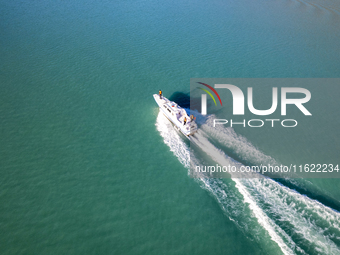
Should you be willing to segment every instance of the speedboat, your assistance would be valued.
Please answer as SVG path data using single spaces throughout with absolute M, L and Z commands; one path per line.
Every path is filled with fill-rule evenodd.
M 185 109 L 184 109 L 179 106 L 174 102 L 169 100 L 163 96 L 159 96 L 158 94 L 154 94 L 153 96 L 160 109 L 163 113 L 175 126 L 178 130 L 182 132 L 185 136 L 189 138 L 189 136 L 194 134 L 197 130 L 197 125 L 195 122 L 193 115 L 189 117 Z

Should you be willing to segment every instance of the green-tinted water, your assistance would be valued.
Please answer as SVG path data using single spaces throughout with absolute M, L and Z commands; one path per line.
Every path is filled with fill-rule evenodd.
M 302 180 L 298 184 L 284 183 L 282 187 L 275 182 L 249 181 L 239 182 L 231 180 L 202 182 L 188 177 L 186 156 L 188 143 L 178 136 L 159 114 L 152 95 L 162 88 L 165 96 L 170 97 L 177 92 L 188 92 L 191 77 L 338 77 L 340 64 L 339 33 L 339 4 L 334 1 L 221 1 L 106 1 L 0 1 L 0 88 L 0 213 L 1 219 L 0 254 L 278 254 L 282 253 L 313 254 L 324 253 L 339 254 L 339 214 L 332 209 L 339 209 L 338 180 Z M 301 149 L 286 156 L 288 147 L 282 148 L 268 139 L 236 129 L 236 140 L 246 136 L 250 144 L 245 150 L 239 142 L 232 151 L 239 158 L 252 156 L 247 154 L 254 146 L 275 160 L 284 161 L 299 158 L 312 158 L 315 152 L 310 144 L 320 144 L 334 160 L 339 152 L 338 142 L 333 142 L 331 149 L 321 138 L 331 135 L 338 141 L 337 127 L 316 125 L 314 129 L 326 134 L 305 144 L 300 142 Z M 260 159 L 266 155 L 256 154 L 250 161 Z M 249 200 L 241 191 L 243 187 L 249 194 Z M 273 190 L 277 196 L 263 196 Z M 297 139 L 292 135 L 285 144 Z M 337 100 L 337 90 L 330 100 Z M 321 207 L 314 201 L 307 197 L 320 201 Z

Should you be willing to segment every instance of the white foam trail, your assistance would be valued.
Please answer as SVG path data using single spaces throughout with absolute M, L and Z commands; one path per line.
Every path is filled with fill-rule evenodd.
M 167 144 L 178 159 L 186 168 L 189 168 L 190 160 L 190 151 L 187 145 L 183 142 L 182 141 L 179 135 L 176 131 L 172 126 L 172 125 L 167 119 L 161 112 L 158 113 L 156 124 L 157 130 L 159 131 L 164 140 L 165 144 Z
M 245 160 L 250 163 L 257 166 L 261 165 L 266 165 L 279 166 L 280 162 L 265 154 L 248 141 L 245 137 L 237 134 L 232 127 L 213 126 L 213 120 L 217 118 L 213 114 L 206 117 L 202 116 L 197 112 L 195 112 L 195 116 L 197 116 L 201 124 L 200 130 L 203 130 L 220 143 L 230 149 L 237 154 L 240 159 Z M 286 172 L 285 175 L 281 177 L 284 178 L 286 182 L 290 183 L 295 186 L 303 189 L 307 186 L 314 186 L 311 182 L 305 179 L 299 179 L 299 182 L 292 178 L 298 177 L 296 173 L 290 173 L 290 177 Z
M 239 188 L 247 187 L 246 191 L 253 191 L 251 195 L 252 200 L 256 200 L 256 204 L 265 204 L 270 204 L 269 209 L 266 209 L 266 213 L 271 213 L 281 221 L 290 222 L 294 228 L 294 232 L 299 234 L 307 240 L 317 243 L 317 249 L 325 253 L 331 253 L 335 251 L 339 252 L 338 247 L 331 239 L 338 239 L 332 234 L 325 234 L 326 230 L 332 228 L 334 232 L 340 234 L 340 230 L 339 226 L 340 220 L 340 214 L 317 201 L 313 200 L 277 183 L 269 178 L 261 179 L 248 179 L 234 179 L 238 184 L 243 183 Z M 227 128 L 219 127 L 213 128 L 212 123 L 213 116 L 209 116 L 201 128 L 209 133 L 212 137 L 216 139 L 221 143 L 232 149 L 244 158 L 258 164 L 268 164 L 277 165 L 278 163 L 272 158 L 264 154 L 257 149 L 244 138 L 236 134 L 232 128 Z M 213 147 L 207 146 L 208 151 L 213 152 Z M 213 154 L 218 154 L 221 150 L 215 150 Z M 215 156 L 215 160 L 219 159 Z M 203 139 L 200 136 L 199 140 Z M 317 222 L 315 218 L 317 215 Z M 249 194 L 243 193 L 248 196 Z
M 201 127 L 204 130 L 209 133 L 212 137 L 216 139 L 222 144 L 232 149 L 237 152 L 237 154 L 241 156 L 254 164 L 264 164 L 279 165 L 279 163 L 269 156 L 266 155 L 255 147 L 245 138 L 239 135 L 231 128 L 224 128 L 220 126 L 213 127 L 213 120 L 215 117 L 214 115 L 210 115 L 205 122 Z M 317 201 L 310 199 L 304 196 L 294 191 L 289 195 L 298 194 L 299 200 L 301 200 L 310 203 L 309 208 L 318 208 L 320 215 L 323 219 L 328 220 L 337 221 L 338 223 L 334 223 L 334 227 L 340 230 L 339 226 L 339 214 L 335 213 L 335 211 L 325 206 Z M 265 182 L 270 182 L 277 183 L 269 179 L 268 178 Z M 300 185 L 295 182 L 289 181 L 297 186 Z M 291 191 L 290 189 L 286 188 L 287 191 Z M 204 135 L 207 136 L 207 134 Z
M 282 239 L 280 235 L 278 235 L 276 231 L 280 232 L 286 239 L 293 243 L 290 237 L 271 220 L 261 209 L 255 202 L 251 197 L 251 196 L 244 186 L 241 184 L 241 179 L 233 178 L 231 179 L 236 183 L 236 187 L 241 194 L 242 194 L 244 198 L 244 202 L 249 204 L 250 209 L 252 210 L 259 223 L 263 228 L 267 230 L 272 240 L 276 242 L 284 253 L 285 254 L 294 254 L 292 250 L 288 247 Z M 223 166 L 232 165 L 236 166 L 238 169 L 243 165 L 239 163 L 226 156 L 224 152 L 218 149 L 213 145 L 209 141 L 206 137 L 199 132 L 192 139 L 195 144 L 199 145 L 201 149 L 205 151 L 207 154 L 219 164 Z M 230 174 L 233 176 L 233 173 Z
M 204 188 L 211 192 L 217 200 L 229 218 L 235 222 L 240 228 L 248 231 L 254 231 L 250 234 L 256 237 L 255 233 L 261 230 L 250 230 L 249 225 L 253 226 L 253 222 L 252 218 L 256 217 L 256 221 L 266 230 L 272 240 L 276 242 L 285 254 L 294 254 L 294 251 L 299 253 L 306 254 L 303 248 L 298 246 L 291 237 L 298 235 L 308 243 L 312 243 L 315 252 L 329 254 L 336 254 L 340 252 L 333 240 L 338 238 L 340 218 L 338 213 L 318 202 L 313 200 L 277 183 L 270 179 L 242 179 L 232 178 L 240 194 L 239 196 L 230 185 L 217 179 L 210 179 L 203 176 L 198 176 Z M 166 143 L 183 165 L 189 168 L 190 162 L 190 149 L 183 141 L 179 135 L 165 117 L 161 113 L 157 118 L 156 125 Z M 220 165 L 233 165 L 240 167 L 242 164 L 225 155 L 225 153 L 217 148 L 207 139 L 208 134 L 200 130 L 192 139 L 194 143 Z M 257 149 L 249 143 L 238 136 L 235 132 L 231 132 L 237 147 L 237 143 L 241 141 L 243 147 L 250 148 L 245 152 L 239 151 L 245 154 L 250 151 L 252 156 L 256 155 L 260 155 L 260 161 L 274 160 L 263 154 L 256 152 L 252 152 Z M 253 214 L 248 216 L 243 205 L 247 203 Z M 199 161 L 196 157 L 191 157 L 191 165 L 199 165 Z M 231 134 L 230 133 L 219 135 L 219 141 L 222 142 L 228 137 L 222 137 Z M 286 233 L 280 226 L 284 227 L 288 224 L 290 233 Z M 243 220 L 238 220 L 240 216 Z M 327 230 L 332 230 L 328 234 Z M 297 240 L 300 244 L 302 240 Z M 209 131 L 208 127 L 204 130 Z
M 261 164 L 265 165 L 269 164 L 274 165 L 278 165 L 275 159 L 265 154 L 259 150 L 244 137 L 236 134 L 236 133 L 232 127 L 224 127 L 219 125 L 214 127 L 213 124 L 213 120 L 216 119 L 216 116 L 210 114 L 200 128 L 211 136 L 216 139 L 222 144 L 228 148 L 232 149 L 241 159 L 251 162 L 256 165 L 260 165 Z
M 271 216 L 279 225 L 281 222 L 290 223 L 290 231 L 301 236 L 306 240 L 311 242 L 324 254 L 333 254 L 334 251 L 340 252 L 335 243 L 330 239 L 333 237 L 325 233 L 329 228 L 333 229 L 333 233 L 339 233 L 339 222 L 340 218 L 338 213 L 323 205 L 317 201 L 313 200 L 277 183 L 270 179 L 243 179 L 242 183 L 252 195 L 252 199 L 256 201 L 256 203 L 262 205 L 266 204 L 266 213 L 271 215 Z
M 179 135 L 172 126 L 172 124 L 165 118 L 163 114 L 159 113 L 156 123 L 157 130 L 158 130 L 163 138 L 165 143 L 169 146 L 171 150 L 183 165 L 189 168 L 190 160 L 190 151 L 188 147 L 181 139 Z M 252 205 L 251 208 L 256 213 L 254 215 L 258 218 L 260 218 L 259 223 L 268 231 L 270 235 L 272 240 L 279 243 L 280 248 L 284 251 L 285 254 L 293 254 L 291 250 L 287 247 L 283 241 L 268 224 L 268 218 L 261 212 L 261 216 L 259 216 L 261 210 L 252 202 L 245 190 L 241 189 L 243 197 L 246 197 L 246 202 L 251 202 Z M 213 179 L 201 178 L 200 179 L 204 184 L 206 189 L 210 191 L 215 197 L 225 210 L 223 205 L 225 201 L 224 201 L 223 197 L 228 197 L 224 190 L 220 186 L 226 188 L 226 185 L 222 185 L 221 182 Z M 201 139 L 197 144 L 204 142 L 200 147 L 213 149 L 215 148 L 211 143 L 207 142 L 208 140 Z M 240 208 L 241 201 L 236 201 L 236 206 L 234 205 L 232 209 L 236 209 L 238 205 Z M 196 159 L 191 158 L 191 162 Z M 242 186 L 240 183 L 238 189 Z M 223 164 L 228 165 L 225 161 Z M 238 226 L 243 225 L 239 223 Z M 220 153 L 224 153 L 221 150 Z

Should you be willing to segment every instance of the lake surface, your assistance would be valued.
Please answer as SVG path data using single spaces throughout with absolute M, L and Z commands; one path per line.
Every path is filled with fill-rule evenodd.
M 259 0 L 165 1 L 50 1 L 0 1 L 0 172 L 0 213 L 1 219 L 0 254 L 340 254 L 340 179 L 296 179 L 288 181 L 267 179 L 193 179 L 188 175 L 189 143 L 179 135 L 160 113 L 152 95 L 161 89 L 166 97 L 175 100 L 178 93 L 189 94 L 190 78 L 209 77 L 253 78 L 338 78 L 340 74 L 340 3 L 336 1 Z M 220 149 L 231 159 L 250 164 L 272 161 L 283 163 L 339 163 L 339 87 L 325 91 L 321 85 L 309 88 L 320 102 L 314 101 L 312 108 L 316 123 L 305 130 L 283 133 L 276 130 L 226 129 L 221 137 L 215 137 L 208 123 L 201 128 L 215 142 L 213 148 Z M 333 108 L 333 113 L 324 111 Z

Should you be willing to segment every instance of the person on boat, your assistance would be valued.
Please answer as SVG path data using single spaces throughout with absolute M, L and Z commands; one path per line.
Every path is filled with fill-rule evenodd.
M 184 125 L 185 125 L 187 121 L 186 117 L 184 117 Z
M 159 90 L 159 94 L 160 100 L 162 97 L 162 92 L 163 91 Z

